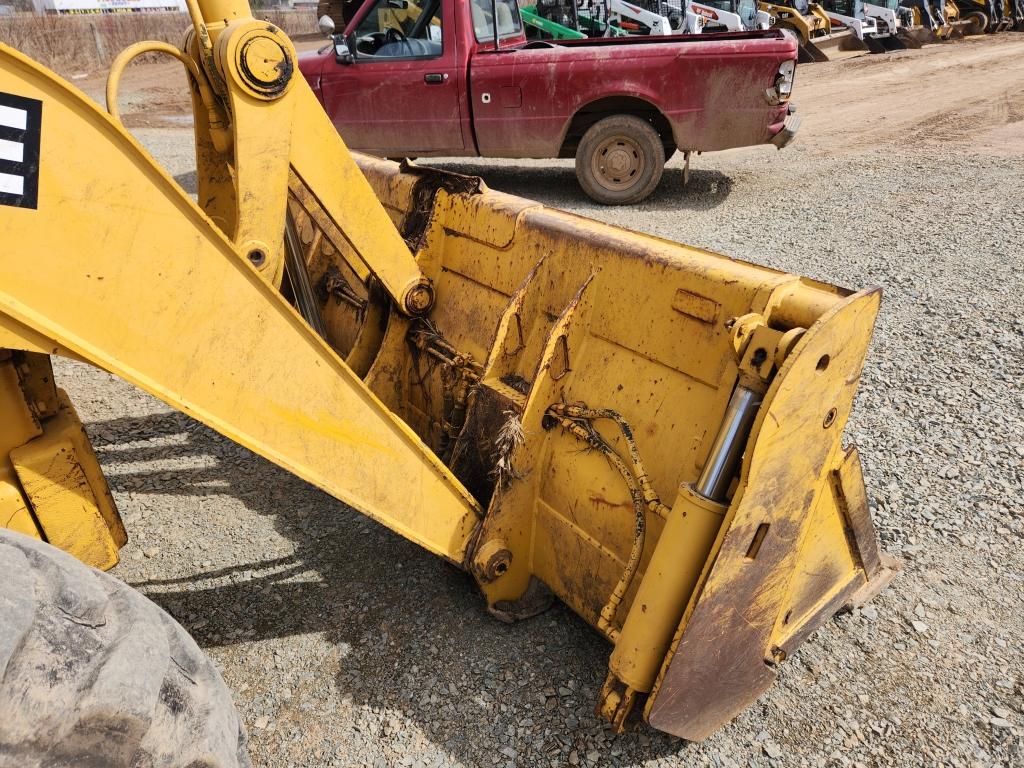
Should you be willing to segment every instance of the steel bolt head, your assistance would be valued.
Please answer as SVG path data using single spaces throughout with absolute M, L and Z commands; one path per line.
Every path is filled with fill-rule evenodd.
M 405 302 L 407 311 L 411 314 L 416 315 L 421 315 L 428 311 L 432 306 L 434 302 L 434 293 L 432 287 L 426 283 L 421 283 L 410 289 L 406 296 Z

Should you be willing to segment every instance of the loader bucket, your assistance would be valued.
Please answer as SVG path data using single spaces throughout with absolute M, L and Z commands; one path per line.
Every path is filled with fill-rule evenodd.
M 494 615 L 509 621 L 540 613 L 557 597 L 600 632 L 612 649 L 596 710 L 620 730 L 634 710 L 662 731 L 701 740 L 753 702 L 770 683 L 780 662 L 836 611 L 868 599 L 891 579 L 895 565 L 879 551 L 856 449 L 842 440 L 878 313 L 880 289 L 853 291 L 602 224 L 488 189 L 479 179 L 349 154 L 304 81 L 292 82 L 285 111 L 268 101 L 260 122 L 278 117 L 292 134 L 279 179 L 282 209 L 266 230 L 286 243 L 288 295 L 259 266 L 267 254 L 236 245 L 115 120 L 69 84 L 0 43 L 0 92 L 15 95 L 26 122 L 25 143 L 41 149 L 25 172 L 26 194 L 0 213 L 0 349 L 0 373 L 0 415 L 21 415 L 4 426 L 9 454 L 0 470 L 0 511 L 19 512 L 51 497 L 52 484 L 92 503 L 85 518 L 119 547 L 124 540 L 81 425 L 48 380 L 46 355 L 73 356 L 122 377 L 472 574 Z M 265 161 L 282 145 L 280 132 L 262 144 L 238 130 L 234 149 Z M 228 203 L 202 191 L 210 183 L 210 153 L 197 152 L 200 195 L 212 208 Z M 200 104 L 193 109 L 200 148 L 210 124 Z M 257 103 L 235 101 L 236 122 Z M 258 175 L 251 196 L 269 194 Z M 249 171 L 233 167 L 236 185 Z M 66 492 L 55 515 L 70 507 Z
M 877 550 L 856 449 L 843 449 L 840 438 L 866 354 L 881 293 L 876 289 L 854 293 L 589 221 L 486 189 L 479 180 L 361 157 L 359 165 L 424 262 L 443 266 L 438 288 L 450 302 L 431 317 L 432 328 L 481 363 L 457 439 L 446 449 L 450 465 L 487 509 L 467 565 L 480 582 L 492 612 L 508 620 L 531 615 L 552 592 L 615 644 L 598 711 L 621 728 L 634 703 L 648 695 L 643 711 L 655 727 L 689 739 L 702 739 L 746 707 L 770 684 L 776 664 L 837 610 L 865 599 L 889 580 L 893 568 Z M 427 403 L 400 399 L 417 374 L 392 368 L 369 376 L 392 408 L 412 419 Z M 383 342 L 391 367 L 408 328 L 402 325 Z M 445 419 L 438 413 L 422 434 L 430 440 Z M 743 465 L 734 479 L 728 461 Z M 744 411 L 747 396 L 761 405 Z M 748 434 L 738 424 L 754 418 Z M 438 378 L 433 400 L 442 400 Z
M 921 45 L 908 45 L 902 38 L 897 35 L 889 35 L 880 37 L 868 37 L 865 41 L 872 53 L 884 53 L 902 50 L 909 48 L 919 48 Z
M 847 30 L 811 38 L 801 43 L 801 56 L 805 56 L 810 61 L 819 62 L 840 60 L 870 53 L 868 46 L 851 32 Z
M 898 38 L 906 48 L 917 49 L 927 45 L 941 42 L 942 38 L 934 31 L 922 26 L 908 28 L 901 28 L 897 33 Z

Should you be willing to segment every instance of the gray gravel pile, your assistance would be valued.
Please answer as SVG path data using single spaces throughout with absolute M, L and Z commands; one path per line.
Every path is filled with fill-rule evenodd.
M 764 149 L 698 158 L 690 190 L 681 191 L 680 159 L 675 157 L 656 196 L 635 209 L 603 209 L 581 199 L 569 163 L 445 163 L 451 169 L 481 173 L 491 186 L 615 223 L 849 287 L 884 286 L 883 308 L 848 437 L 859 444 L 883 546 L 904 561 L 904 572 L 874 603 L 827 623 L 781 669 L 778 683 L 755 706 L 703 744 L 685 744 L 644 727 L 614 738 L 592 714 L 609 648 L 585 625 L 562 607 L 512 627 L 491 619 L 467 577 L 276 468 L 104 373 L 63 361 L 58 372 L 86 420 L 131 536 L 115 575 L 138 587 L 177 617 L 222 668 L 251 734 L 253 762 L 265 766 L 642 766 L 1024 765 L 1024 566 L 1024 331 L 1021 235 L 1024 212 L 1024 158 L 946 157 L 933 151 L 828 156 L 797 146 L 782 153 Z M 190 164 L 181 131 L 140 131 L 160 158 L 187 183 Z

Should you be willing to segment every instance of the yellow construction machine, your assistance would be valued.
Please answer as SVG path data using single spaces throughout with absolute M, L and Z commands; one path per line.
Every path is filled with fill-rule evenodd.
M 96 457 L 68 397 L 54 385 L 49 355 L 92 363 L 136 385 L 472 574 L 493 614 L 507 620 L 529 617 L 559 598 L 606 637 L 612 652 L 596 709 L 620 730 L 635 706 L 654 727 L 688 739 L 703 739 L 743 710 L 773 682 L 778 664 L 839 609 L 870 599 L 891 578 L 895 565 L 879 550 L 856 448 L 841 444 L 881 299 L 877 287 L 855 292 L 594 222 L 488 189 L 478 179 L 350 154 L 297 69 L 295 48 L 279 28 L 253 17 L 245 0 L 189 0 L 193 25 L 179 47 L 153 42 L 129 47 L 111 68 L 106 113 L 73 87 L 17 51 L 0 44 L 0 117 L 7 156 L 0 170 L 0 511 L 7 526 L 56 544 L 99 568 L 113 567 L 126 538 Z M 176 57 L 187 69 L 194 110 L 199 202 L 191 198 L 126 131 L 116 109 L 119 76 L 130 59 L 152 51 Z
M 772 3 L 760 1 L 757 6 L 759 10 L 767 13 L 772 18 L 772 28 L 787 29 L 795 35 L 799 45 L 799 62 L 804 63 L 830 61 L 868 53 L 868 48 L 847 29 L 833 31 L 832 23 L 820 4 L 794 2 L 788 3 Z

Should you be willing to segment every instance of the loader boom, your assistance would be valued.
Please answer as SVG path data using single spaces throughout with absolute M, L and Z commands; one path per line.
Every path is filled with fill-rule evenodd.
M 151 49 L 176 56 L 189 72 L 196 128 L 198 205 L 168 176 L 113 117 L 30 59 L 0 44 L 0 91 L 9 137 L 23 146 L 22 161 L 5 166 L 0 201 L 0 510 L 6 525 L 58 543 L 98 567 L 112 567 L 126 538 L 96 459 L 70 402 L 54 386 L 47 355 L 69 355 L 117 374 L 473 574 L 492 612 L 508 621 L 536 614 L 558 597 L 592 625 L 614 646 L 597 709 L 620 730 L 638 702 L 654 726 L 692 740 L 705 737 L 748 705 L 771 682 L 776 664 L 841 606 L 867 599 L 890 579 L 893 565 L 877 549 L 856 451 L 841 444 L 880 301 L 877 288 L 858 293 L 600 224 L 489 190 L 477 179 L 350 155 L 294 67 L 294 49 L 277 27 L 254 20 L 244 2 L 191 2 L 193 27 L 177 51 L 158 43 L 135 45 L 113 66 L 109 92 L 116 102 L 117 78 L 130 57 Z

